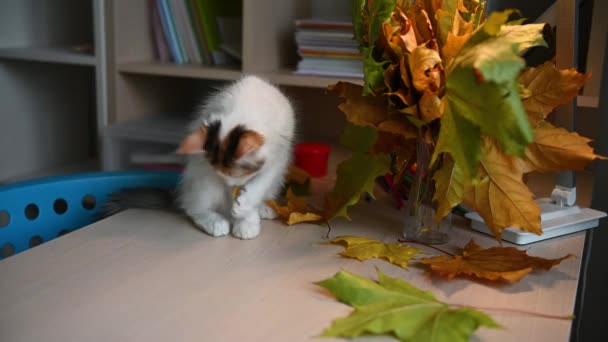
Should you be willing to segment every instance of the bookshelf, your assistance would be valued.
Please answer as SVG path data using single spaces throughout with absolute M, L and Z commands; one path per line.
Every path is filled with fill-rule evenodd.
M 324 91 L 327 86 L 341 80 L 362 83 L 361 79 L 351 79 L 319 76 L 297 75 L 293 73 L 297 60 L 294 36 L 295 29 L 294 20 L 318 15 L 325 16 L 350 14 L 350 0 L 343 0 L 327 2 L 318 0 L 242 0 L 242 15 L 241 19 L 242 35 L 242 61 L 240 65 L 224 66 L 206 66 L 195 64 L 175 64 L 157 61 L 148 0 L 109 1 L 108 20 L 112 26 L 108 39 L 108 65 L 110 77 L 108 88 L 109 124 L 102 132 L 103 168 L 109 170 L 129 168 L 129 154 L 136 150 L 149 150 L 170 151 L 175 148 L 185 132 L 185 127 L 190 118 L 189 114 L 214 87 L 227 81 L 236 80 L 244 74 L 257 74 L 280 86 L 293 101 L 297 109 L 299 125 L 299 139 L 337 143 L 339 133 L 344 122 L 343 116 L 336 108 L 339 101 Z
M 24 179 L 98 169 L 97 138 L 106 121 L 106 78 L 104 0 L 23 0 L 23 1 L 0 1 L 0 148 L 1 164 L 11 167 L 0 167 L 0 184 Z

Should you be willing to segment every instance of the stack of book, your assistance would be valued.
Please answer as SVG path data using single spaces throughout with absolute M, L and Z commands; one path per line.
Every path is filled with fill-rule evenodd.
M 363 78 L 363 61 L 359 49 L 358 42 L 353 39 L 353 26 L 350 20 L 301 19 L 300 19 L 295 21 L 296 29 L 295 38 L 300 59 L 295 73 L 300 74 Z
M 158 59 L 163 62 L 172 62 L 176 64 L 187 64 L 220 65 L 231 64 L 240 59 L 241 33 L 241 2 L 237 0 L 225 0 L 221 1 L 209 0 L 149 0 L 151 23 L 154 42 Z

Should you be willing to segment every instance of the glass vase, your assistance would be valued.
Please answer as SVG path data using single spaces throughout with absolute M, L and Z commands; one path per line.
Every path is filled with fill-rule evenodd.
M 429 244 L 440 244 L 448 242 L 448 233 L 451 227 L 451 214 L 436 222 L 434 219 L 435 210 L 430 206 L 424 204 L 419 206 L 415 212 L 411 213 L 406 213 L 404 223 L 403 235 L 407 240 Z
M 416 151 L 416 164 L 417 166 L 408 195 L 407 204 L 405 208 L 405 213 L 403 235 L 407 240 L 429 244 L 440 244 L 448 242 L 448 233 L 451 227 L 451 213 L 440 220 L 435 220 L 435 207 L 432 201 L 433 195 L 433 190 L 432 173 L 429 166 L 431 151 L 431 146 L 424 142 L 424 139 L 419 138 L 417 142 Z

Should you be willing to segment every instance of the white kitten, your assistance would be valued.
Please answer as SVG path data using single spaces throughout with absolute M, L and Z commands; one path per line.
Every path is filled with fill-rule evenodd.
M 199 117 L 192 123 L 189 134 L 182 142 L 178 152 L 189 154 L 179 188 L 179 205 L 194 222 L 210 235 L 219 236 L 228 234 L 232 224 L 232 235 L 242 239 L 253 239 L 260 233 L 260 218 L 269 219 L 276 217 L 274 211 L 263 203 L 274 198 L 280 190 L 291 159 L 295 120 L 293 108 L 288 99 L 274 86 L 255 76 L 246 76 L 213 96 L 202 106 Z M 233 200 L 233 189 L 237 186 L 241 188 L 238 196 Z

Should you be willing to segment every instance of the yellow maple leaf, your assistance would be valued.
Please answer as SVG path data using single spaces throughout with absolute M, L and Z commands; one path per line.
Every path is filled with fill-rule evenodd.
M 522 171 L 517 167 L 515 159 L 504 154 L 492 139 L 483 138 L 482 153 L 478 174 L 480 181 L 466 183 L 464 192 L 463 203 L 479 213 L 488 227 L 499 241 L 502 231 L 506 228 L 510 227 L 537 234 L 542 234 L 540 215 L 540 207 L 532 200 L 534 196 L 522 181 L 523 175 Z
M 442 56 L 443 62 L 447 69 L 449 69 L 448 65 L 453 59 L 460 51 L 466 42 L 472 35 L 472 33 L 466 33 L 462 35 L 456 35 L 451 32 L 449 32 L 447 36 L 447 40 L 445 44 L 442 49 Z
M 327 243 L 344 246 L 345 250 L 338 254 L 345 257 L 354 258 L 363 261 L 375 258 L 379 258 L 384 259 L 396 265 L 406 269 L 409 261 L 418 254 L 425 254 L 423 251 L 409 246 L 404 246 L 398 243 L 392 243 L 388 244 L 381 241 L 365 237 L 349 236 L 340 236 Z
M 593 149 L 589 144 L 591 140 L 574 132 L 570 132 L 565 129 L 553 126 L 543 120 L 535 130 L 535 139 L 527 148 L 525 152 L 525 158 L 520 161 L 520 168 L 525 173 L 533 171 L 540 172 L 558 172 L 564 170 L 582 170 L 591 161 L 595 159 L 608 159 L 608 158 L 595 154 Z
M 591 76 L 590 74 L 582 74 L 573 69 L 558 70 L 553 62 L 549 61 L 537 67 L 529 68 L 522 72 L 519 78 L 519 83 L 526 88 L 527 97 L 522 101 L 531 123 L 534 128 L 543 120 L 558 106 L 569 102 L 576 96 L 581 88 Z
M 307 222 L 315 222 L 323 220 L 322 216 L 315 213 L 309 208 L 304 197 L 299 197 L 294 195 L 290 188 L 288 191 L 286 196 L 287 202 L 284 207 L 273 200 L 265 202 L 269 206 L 281 217 L 285 218 L 287 224 L 290 225 Z
M 509 283 L 513 283 L 518 281 L 535 269 L 541 269 L 548 270 L 562 261 L 569 258 L 575 257 L 572 253 L 561 258 L 555 259 L 548 259 L 526 255 L 526 251 L 519 250 L 513 247 L 494 247 L 485 249 L 478 245 L 472 240 L 464 247 L 462 255 L 454 256 L 439 256 L 430 258 L 420 259 L 422 263 L 430 266 L 431 270 L 441 276 L 447 277 L 450 280 L 459 275 L 469 275 L 494 281 L 505 281 Z
M 433 200 L 438 204 L 434 219 L 437 223 L 444 217 L 450 213 L 451 209 L 462 202 L 464 190 L 464 175 L 461 169 L 457 166 L 452 158 L 449 154 L 444 154 L 442 167 L 434 172 L 433 179 L 435 183 L 435 190 L 433 196 Z

